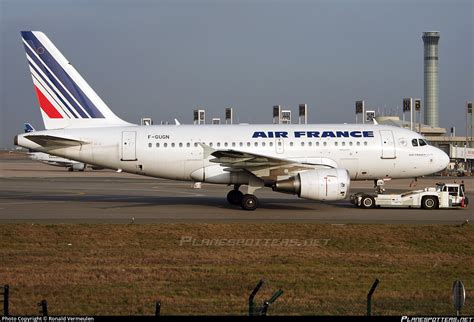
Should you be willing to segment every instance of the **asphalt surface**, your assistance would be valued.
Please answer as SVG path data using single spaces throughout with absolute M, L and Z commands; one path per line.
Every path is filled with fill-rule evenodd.
M 285 222 L 294 223 L 305 222 L 338 224 L 359 223 L 367 223 L 446 224 L 459 224 L 467 220 L 473 223 L 474 213 L 471 208 L 428 211 L 419 209 L 371 209 L 367 210 L 356 208 L 347 200 L 326 203 L 300 199 L 295 196 L 272 192 L 269 188 L 255 192 L 259 199 L 259 208 L 255 211 L 249 212 L 228 204 L 226 200 L 226 195 L 230 187 L 219 185 L 203 184 L 201 189 L 193 189 L 190 182 L 171 181 L 119 173 L 109 170 L 77 172 L 71 173 L 64 169 L 50 166 L 22 158 L 17 158 L 3 154 L 0 158 L 0 224 L 24 222 L 39 223 L 121 223 L 200 222 L 204 223 L 219 222 Z M 449 182 L 464 180 L 468 196 L 474 205 L 474 177 L 456 178 L 440 177 L 420 178 L 414 187 L 410 187 L 411 180 L 392 180 L 385 186 L 390 192 L 398 192 L 431 186 L 440 181 Z M 369 181 L 351 183 L 351 192 L 373 192 L 373 183 Z

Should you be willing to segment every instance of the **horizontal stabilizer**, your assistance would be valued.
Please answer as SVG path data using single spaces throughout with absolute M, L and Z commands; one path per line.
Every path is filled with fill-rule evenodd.
M 59 137 L 47 135 L 26 135 L 25 138 L 40 145 L 44 147 L 65 147 L 78 146 L 89 143 L 82 141 L 78 140 Z

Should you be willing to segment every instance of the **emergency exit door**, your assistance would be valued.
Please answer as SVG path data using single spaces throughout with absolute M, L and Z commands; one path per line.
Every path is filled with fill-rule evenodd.
M 124 161 L 136 161 L 136 132 L 134 131 L 126 131 L 122 132 L 122 155 L 121 160 Z

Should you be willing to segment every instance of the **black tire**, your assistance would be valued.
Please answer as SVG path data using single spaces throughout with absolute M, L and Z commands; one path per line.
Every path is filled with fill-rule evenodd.
M 75 170 L 71 167 L 69 167 L 68 170 L 69 172 L 73 172 Z
M 438 200 L 436 197 L 432 196 L 427 196 L 422 198 L 421 205 L 422 208 L 425 209 L 431 210 L 432 209 L 437 209 L 438 207 Z
M 241 202 L 241 206 L 243 210 L 251 211 L 255 210 L 258 206 L 258 200 L 256 196 L 255 195 L 247 194 L 245 195 L 244 195 Z
M 363 195 L 361 198 L 361 202 L 360 207 L 365 209 L 374 208 L 375 206 L 375 200 L 373 196 L 367 195 Z
M 238 190 L 231 190 L 227 195 L 227 200 L 230 204 L 235 205 L 240 205 L 242 201 L 243 196 L 244 196 L 242 192 Z

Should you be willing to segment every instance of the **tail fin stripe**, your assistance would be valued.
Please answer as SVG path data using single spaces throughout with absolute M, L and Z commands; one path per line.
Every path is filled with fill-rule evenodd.
M 28 46 L 25 42 L 25 49 L 27 53 L 28 58 L 32 59 L 33 67 L 35 63 L 38 71 L 39 68 L 44 74 L 44 77 L 49 79 L 51 82 L 61 93 L 74 109 L 82 118 L 89 118 L 89 117 L 82 108 L 78 105 L 60 82 L 56 78 L 50 71 L 47 66 L 44 66 L 44 63 L 41 62 Z
M 59 78 L 61 82 L 76 99 L 93 118 L 105 118 L 102 114 L 98 109 L 89 99 L 65 71 L 61 66 L 40 41 L 36 37 L 32 32 L 23 32 L 22 34 L 24 39 L 27 41 L 32 41 L 29 43 L 34 45 L 32 46 L 39 55 L 40 58 L 47 67 Z
M 35 90 L 39 100 L 41 109 L 47 114 L 49 118 L 63 118 L 63 117 L 57 110 L 37 87 L 35 85 Z
M 62 105 L 57 102 L 55 98 L 56 103 L 61 107 L 61 108 L 65 113 L 65 114 L 69 116 L 71 115 L 75 118 L 79 118 L 78 117 L 70 107 L 61 97 L 57 92 L 46 79 L 36 68 L 30 61 L 29 65 L 32 70 L 31 71 L 32 76 L 38 83 L 42 84 L 42 85 L 47 92 L 54 98 L 55 95 L 57 99 L 61 100 Z M 62 106 L 65 106 L 69 112 L 70 113 L 66 112 Z M 55 93 L 53 97 L 52 93 Z
M 61 110 L 62 112 L 61 114 L 66 117 L 70 119 L 71 117 L 61 105 L 54 97 L 48 87 L 44 86 L 44 84 L 33 74 L 32 74 L 34 86 L 39 89 L 53 106 L 55 106 L 56 110 Z

